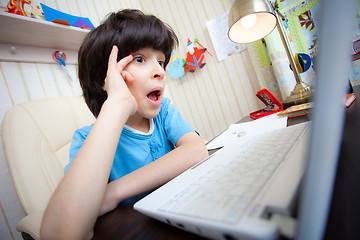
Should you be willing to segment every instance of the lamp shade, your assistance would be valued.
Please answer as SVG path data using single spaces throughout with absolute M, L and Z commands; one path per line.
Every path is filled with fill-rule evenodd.
M 266 36 L 273 31 L 276 26 L 277 22 L 276 16 L 274 15 L 270 6 L 266 0 L 236 0 L 232 6 L 229 15 L 229 29 L 228 33 L 229 37 L 233 42 L 242 43 L 247 43 L 256 41 Z

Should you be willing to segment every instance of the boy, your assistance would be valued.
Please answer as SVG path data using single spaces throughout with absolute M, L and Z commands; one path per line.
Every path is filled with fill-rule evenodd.
M 167 98 L 163 98 L 165 83 L 165 68 L 169 61 L 171 53 L 178 41 L 172 29 L 154 16 L 144 14 L 137 10 L 123 10 L 109 16 L 106 21 L 87 35 L 79 51 L 79 77 L 85 100 L 96 119 L 94 125 L 83 127 L 75 132 L 70 150 L 70 163 L 65 169 L 66 173 L 53 195 L 44 216 L 41 229 L 41 238 L 48 239 L 58 238 L 73 239 L 91 238 L 92 230 L 98 216 L 114 209 L 121 202 L 157 188 L 204 158 L 208 155 L 205 145 L 193 128 L 183 119 L 178 111 Z

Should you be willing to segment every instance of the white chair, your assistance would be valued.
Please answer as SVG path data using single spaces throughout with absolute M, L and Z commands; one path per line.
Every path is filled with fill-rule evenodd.
M 68 162 L 69 154 L 69 149 L 73 134 L 75 130 L 85 125 L 89 125 L 95 121 L 94 117 L 87 107 L 82 97 L 66 97 L 62 98 L 53 98 L 33 101 L 20 104 L 8 110 L 4 117 L 2 124 L 2 138 L 6 161 L 17 195 L 26 215 L 17 225 L 16 228 L 22 235 L 24 239 L 39 239 L 39 233 L 42 217 L 51 196 L 63 176 L 63 168 Z

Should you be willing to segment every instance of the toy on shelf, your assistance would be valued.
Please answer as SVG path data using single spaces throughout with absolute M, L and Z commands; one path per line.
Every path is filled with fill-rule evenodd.
M 27 16 L 25 11 L 24 8 L 24 4 L 31 4 L 31 1 L 29 0 L 9 0 L 9 1 L 6 7 L 5 12 L 11 13 L 23 16 Z
M 5 9 L 5 13 L 6 12 L 23 16 L 25 16 L 38 19 L 41 20 L 45 20 L 44 14 L 40 5 L 33 5 L 31 1 L 29 0 L 9 0 L 9 1 Z M 29 8 L 25 9 L 23 5 L 28 4 L 31 8 L 31 9 L 29 13 Z
M 28 13 L 26 10 L 26 14 L 31 17 L 39 20 L 45 20 L 45 17 L 42 9 L 40 5 L 36 5 L 30 4 L 31 9 L 32 7 L 32 12 Z

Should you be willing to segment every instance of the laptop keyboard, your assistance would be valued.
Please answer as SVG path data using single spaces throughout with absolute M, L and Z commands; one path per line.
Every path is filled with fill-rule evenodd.
M 158 209 L 162 211 L 211 220 L 216 220 L 224 222 L 233 223 L 237 221 L 241 218 L 251 202 L 276 169 L 283 159 L 286 154 L 308 124 L 297 124 L 297 125 L 258 135 L 242 137 L 237 145 L 238 147 L 231 160 L 220 162 L 212 169 L 195 179 L 194 182 L 179 192 Z

